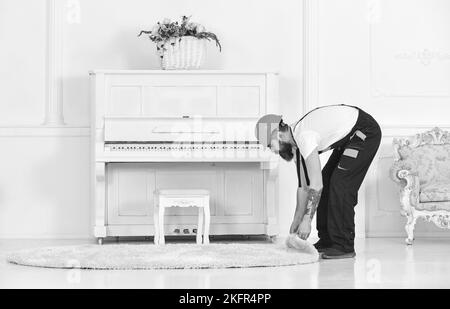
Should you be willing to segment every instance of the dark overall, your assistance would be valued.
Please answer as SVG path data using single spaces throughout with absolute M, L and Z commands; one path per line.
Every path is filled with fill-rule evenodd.
M 379 147 L 382 135 L 380 127 L 373 117 L 355 106 L 359 112 L 357 122 L 349 134 L 331 146 L 333 152 L 328 161 L 322 170 L 323 190 L 317 211 L 317 227 L 319 239 L 324 242 L 344 252 L 353 252 L 355 234 L 354 211 L 358 198 L 358 192 L 370 165 Z M 299 184 L 301 188 L 300 169 L 300 156 L 308 186 L 309 180 L 304 159 L 297 148 L 296 162 Z

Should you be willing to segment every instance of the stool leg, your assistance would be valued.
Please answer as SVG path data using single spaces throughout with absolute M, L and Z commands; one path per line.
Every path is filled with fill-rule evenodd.
M 164 227 L 164 219 L 165 207 L 164 207 L 160 205 L 159 208 L 159 243 L 160 245 L 164 245 L 165 244 Z
M 203 243 L 205 244 L 209 244 L 209 240 L 210 224 L 210 216 L 209 201 L 207 202 L 203 209 L 204 210 L 205 220 L 205 224 L 203 236 Z
M 155 204 L 154 207 L 154 212 L 153 216 L 154 222 L 154 241 L 155 245 L 158 245 L 159 243 L 159 209 L 158 204 Z
M 203 228 L 203 209 L 204 208 L 200 207 L 198 209 L 198 223 L 196 241 L 198 245 L 200 245 L 202 244 Z

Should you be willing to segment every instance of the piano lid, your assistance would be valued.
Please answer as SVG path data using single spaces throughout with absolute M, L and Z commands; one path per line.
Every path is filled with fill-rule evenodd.
M 126 117 L 105 117 L 105 134 L 104 138 L 105 142 L 184 142 L 188 141 L 195 142 L 257 142 L 254 132 L 255 125 L 258 119 L 254 118 L 202 118 L 198 117 L 168 118 Z

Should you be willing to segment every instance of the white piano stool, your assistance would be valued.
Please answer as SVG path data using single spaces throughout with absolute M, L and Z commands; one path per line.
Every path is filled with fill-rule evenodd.
M 154 243 L 157 245 L 165 245 L 164 224 L 165 208 L 178 207 L 183 208 L 194 207 L 198 207 L 198 225 L 197 229 L 196 242 L 198 245 L 205 244 L 209 244 L 210 218 L 210 193 L 206 190 L 156 190 L 155 194 L 154 221 L 155 232 L 154 239 Z

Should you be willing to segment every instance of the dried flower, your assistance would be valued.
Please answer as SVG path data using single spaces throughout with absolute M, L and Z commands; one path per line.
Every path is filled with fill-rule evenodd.
M 157 50 L 162 53 L 165 49 L 164 45 L 170 40 L 187 36 L 192 36 L 201 39 L 214 40 L 221 51 L 221 45 L 219 40 L 215 34 L 210 32 L 207 32 L 205 27 L 199 23 L 190 22 L 190 17 L 182 16 L 181 23 L 177 22 L 172 22 L 170 19 L 166 18 L 161 22 L 159 22 L 153 27 L 151 31 L 142 30 L 138 36 L 140 36 L 143 34 L 147 34 L 150 40 L 157 43 Z

